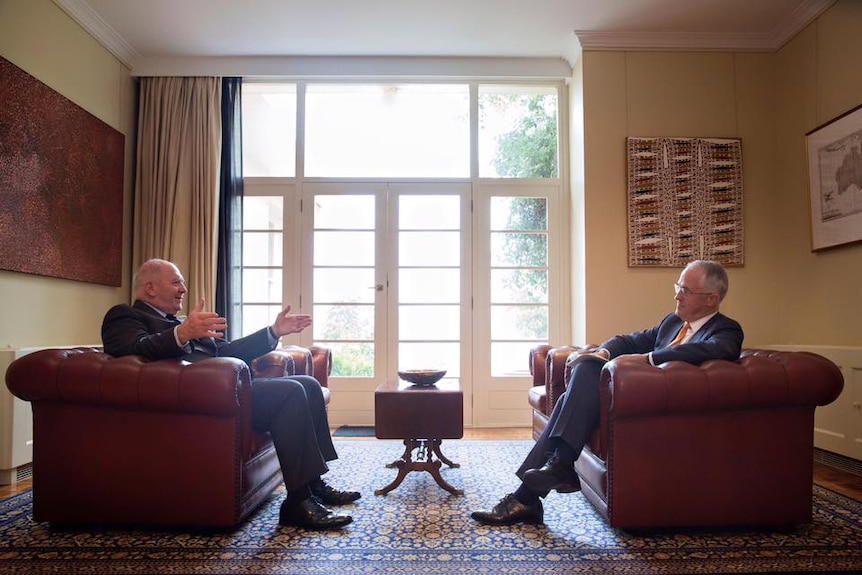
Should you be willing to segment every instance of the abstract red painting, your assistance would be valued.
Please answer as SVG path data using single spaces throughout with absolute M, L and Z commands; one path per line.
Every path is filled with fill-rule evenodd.
M 0 269 L 114 286 L 121 286 L 123 210 L 124 135 L 5 59 L 0 58 Z

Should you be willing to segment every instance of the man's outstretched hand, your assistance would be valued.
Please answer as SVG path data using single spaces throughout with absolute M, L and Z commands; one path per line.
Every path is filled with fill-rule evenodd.
M 203 297 L 194 308 L 189 313 L 185 321 L 177 327 L 177 336 L 183 346 L 189 340 L 208 337 L 222 338 L 227 327 L 226 319 L 213 312 L 204 311 L 205 301 Z
M 298 333 L 312 324 L 312 316 L 305 314 L 290 314 L 291 307 L 289 304 L 279 313 L 272 326 L 272 330 L 277 337 L 281 337 L 293 333 Z

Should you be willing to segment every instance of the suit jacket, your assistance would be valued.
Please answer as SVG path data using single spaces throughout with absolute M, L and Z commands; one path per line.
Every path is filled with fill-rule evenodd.
M 672 312 L 666 316 L 658 325 L 646 330 L 626 335 L 617 335 L 600 345 L 609 351 L 611 358 L 624 354 L 652 352 L 653 362 L 656 365 L 670 361 L 680 361 L 696 364 L 713 359 L 737 360 L 740 356 L 744 334 L 740 324 L 734 320 L 720 313 L 714 316 L 696 332 L 687 343 L 667 348 L 685 322 Z
M 192 361 L 213 357 L 236 357 L 250 364 L 252 360 L 271 351 L 273 347 L 270 341 L 267 327 L 247 336 L 233 341 L 214 338 L 202 338 L 190 341 L 193 351 L 189 352 L 177 345 L 173 328 L 179 323 L 163 317 L 146 303 L 136 300 L 132 306 L 122 304 L 112 307 L 105 315 L 102 326 L 102 338 L 105 353 L 115 356 L 139 355 L 152 360 L 176 358 Z

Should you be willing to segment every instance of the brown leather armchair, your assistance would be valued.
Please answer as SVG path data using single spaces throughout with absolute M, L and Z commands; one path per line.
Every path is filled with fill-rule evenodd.
M 610 362 L 603 368 L 600 386 L 600 424 L 575 465 L 584 495 L 613 527 L 630 529 L 697 526 L 766 526 L 783 527 L 812 522 L 814 409 L 834 401 L 844 388 L 841 370 L 829 360 L 813 353 L 745 349 L 737 362 L 713 360 L 699 366 L 673 361 L 658 367 L 642 364 Z M 538 437 L 568 381 L 573 363 L 579 354 L 596 348 L 537 346 L 529 355 L 536 384 L 529 392 L 529 401 L 534 411 L 534 436 Z
M 44 349 L 15 360 L 5 374 L 8 388 L 15 396 L 32 403 L 34 440 L 33 481 L 34 520 L 62 524 L 84 523 L 225 528 L 238 525 L 270 495 L 283 479 L 270 436 L 253 431 L 250 420 L 251 394 L 249 366 L 237 358 L 213 358 L 191 364 L 180 360 L 147 361 L 137 356 L 114 358 L 96 348 Z M 331 364 L 329 349 L 290 347 L 273 351 L 255 362 L 255 377 L 312 373 L 325 385 Z

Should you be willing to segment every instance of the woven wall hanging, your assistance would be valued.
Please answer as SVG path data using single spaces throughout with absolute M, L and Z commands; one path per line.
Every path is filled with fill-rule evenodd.
M 712 259 L 731 266 L 743 265 L 744 245 L 742 168 L 741 140 L 709 138 L 627 138 L 627 187 L 629 267 L 681 267 L 695 259 Z

